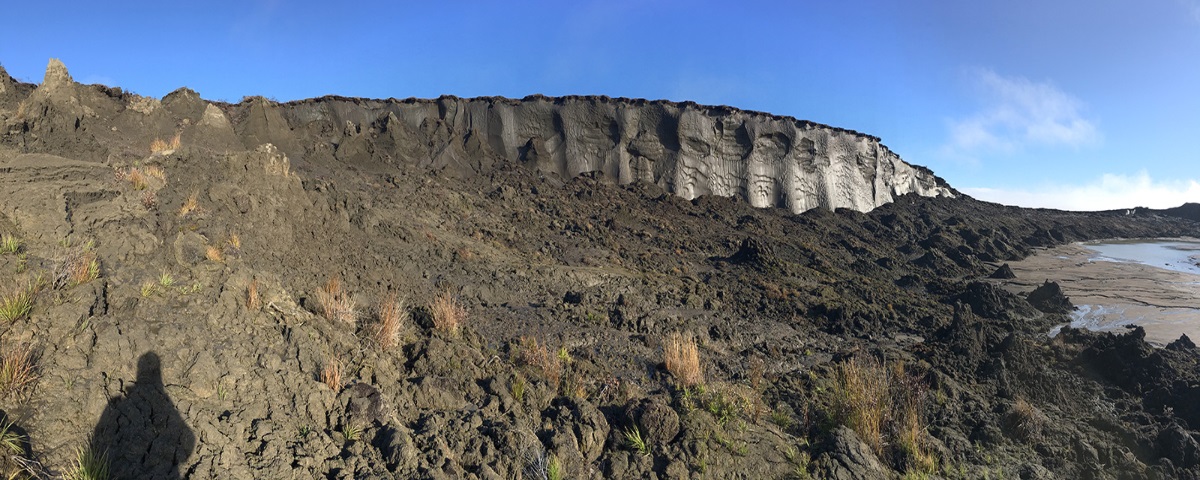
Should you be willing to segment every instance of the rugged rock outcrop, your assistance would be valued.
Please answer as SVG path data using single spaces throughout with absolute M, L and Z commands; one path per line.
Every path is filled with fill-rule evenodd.
M 295 161 L 319 163 L 334 159 L 359 166 L 404 161 L 464 174 L 483 173 L 498 162 L 519 162 L 566 179 L 598 171 L 622 184 L 638 181 L 654 183 L 687 200 L 706 195 L 743 198 L 755 207 L 783 207 L 797 213 L 819 207 L 869 211 L 901 195 L 956 196 L 956 192 L 927 169 L 906 163 L 873 136 L 796 119 L 728 107 L 595 96 L 548 97 L 537 95 L 518 100 L 497 97 L 377 100 L 325 97 L 281 104 L 257 96 L 218 110 L 190 90 L 180 89 L 162 100 L 173 107 L 162 113 L 142 97 L 103 87 L 76 85 L 60 61 L 51 60 L 43 83 L 28 100 L 37 106 L 43 121 L 27 122 L 24 130 L 34 136 L 17 143 L 37 151 L 39 143 L 55 144 L 46 125 L 65 122 L 74 127 L 68 134 L 78 138 L 91 117 L 171 115 L 184 139 L 196 135 L 189 130 L 219 130 L 224 140 L 230 127 L 248 150 L 267 142 L 276 145 Z M 99 136 L 129 136 L 115 130 Z M 115 153 L 91 151 L 91 155 L 100 156 Z

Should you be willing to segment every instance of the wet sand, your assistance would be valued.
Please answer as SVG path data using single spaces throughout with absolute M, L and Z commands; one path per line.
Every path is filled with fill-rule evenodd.
M 1127 325 L 1139 325 L 1145 328 L 1148 342 L 1160 345 L 1168 344 L 1186 333 L 1192 340 L 1200 340 L 1200 276 L 1141 263 L 1105 260 L 1098 252 L 1083 244 L 1071 244 L 1041 251 L 1022 261 L 1009 263 L 1017 278 L 1001 282 L 1007 290 L 1023 296 L 1046 280 L 1057 281 L 1077 308 L 1072 326 L 1117 333 L 1127 331 Z

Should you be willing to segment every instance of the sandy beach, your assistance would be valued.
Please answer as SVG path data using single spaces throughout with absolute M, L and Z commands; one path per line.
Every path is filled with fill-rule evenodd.
M 1077 243 L 1044 250 L 1022 261 L 1009 263 L 1017 278 L 1003 281 L 1004 288 L 1015 293 L 1026 294 L 1046 280 L 1058 282 L 1077 308 L 1072 325 L 1099 331 L 1124 332 L 1129 324 L 1145 327 L 1148 342 L 1163 346 L 1185 334 L 1194 340 L 1200 339 L 1200 276 L 1141 263 L 1105 259 L 1095 250 Z

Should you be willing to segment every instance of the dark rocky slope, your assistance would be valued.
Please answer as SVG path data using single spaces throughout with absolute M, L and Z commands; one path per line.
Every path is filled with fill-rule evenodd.
M 540 478 L 555 457 L 570 478 L 892 478 L 903 475 L 963 478 L 1196 478 L 1200 472 L 1197 350 L 1185 340 L 1161 350 L 1147 346 L 1136 330 L 1120 337 L 1069 330 L 1051 340 L 1044 333 L 1065 319 L 1059 311 L 1045 312 L 985 279 L 1005 261 L 1025 257 L 1038 247 L 1094 238 L 1197 235 L 1196 223 L 1168 216 L 1023 210 L 960 198 L 901 195 L 871 211 L 762 209 L 736 197 L 679 198 L 657 184 L 597 172 L 565 180 L 476 136 L 388 136 L 368 117 L 351 126 L 295 120 L 313 110 L 354 110 L 373 101 L 332 99 L 279 106 L 260 100 L 213 107 L 186 90 L 159 101 L 72 83 L 63 70 L 35 91 L 0 74 L 0 231 L 23 241 L 18 253 L 0 255 L 0 287 L 6 293 L 55 275 L 73 257 L 96 255 L 100 276 L 91 281 L 46 282 L 37 290 L 31 312 L 12 321 L 0 340 L 0 354 L 27 343 L 36 347 L 40 378 L 32 387 L 5 393 L 0 407 L 29 438 L 22 456 L 61 471 L 90 436 L 97 450 L 108 450 L 118 475 L 197 478 Z M 899 393 L 882 406 L 887 427 L 881 447 L 850 428 L 839 397 L 838 371 L 882 358 Z M 706 387 L 682 389 L 662 365 L 664 344 L 672 331 L 697 335 Z M 410 317 L 399 347 L 386 349 L 372 341 L 378 300 L 394 293 L 407 300 Z M 357 301 L 362 314 L 351 324 L 321 317 L 318 292 L 336 276 Z M 430 301 L 448 292 L 469 311 L 465 329 L 456 335 L 433 328 Z M 901 443 L 906 400 L 916 405 L 916 447 Z M 179 132 L 182 146 L 150 155 L 150 142 Z M 333 362 L 343 365 L 343 383 L 331 388 L 319 380 Z M 645 454 L 630 446 L 625 433 L 637 430 L 647 442 Z M 133 182 L 132 171 L 165 173 Z M 247 302 L 251 284 L 260 294 L 259 304 Z

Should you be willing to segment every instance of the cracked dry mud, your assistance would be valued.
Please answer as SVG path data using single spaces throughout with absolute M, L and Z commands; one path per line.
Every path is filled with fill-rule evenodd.
M 1060 296 L 1031 305 L 1021 287 L 1009 293 L 984 277 L 1040 248 L 1097 238 L 1198 235 L 1196 222 L 1168 216 L 1022 210 L 961 198 L 902 196 L 869 212 L 754 208 L 745 199 L 704 196 L 685 201 L 654 183 L 621 181 L 599 173 L 566 178 L 480 146 L 477 135 L 434 122 L 436 146 L 387 140 L 387 121 L 286 117 L 289 108 L 257 98 L 235 105 L 209 103 L 185 89 L 158 101 L 103 87 L 77 85 L 54 63 L 41 87 L 0 78 L 0 232 L 21 239 L 18 253 L 0 255 L 0 279 L 6 292 L 58 272 L 69 255 L 95 255 L 99 269 L 95 280 L 52 282 L 38 289 L 30 312 L 7 324 L 0 347 L 36 346 L 40 379 L 0 400 L 6 418 L 29 437 L 19 457 L 39 462 L 47 476 L 67 470 L 82 445 L 106 451 L 118 478 L 544 478 L 556 464 L 565 478 L 896 478 L 909 475 L 949 478 L 1196 478 L 1200 473 L 1200 374 L 1195 347 L 1183 339 L 1154 349 L 1139 329 L 1120 336 L 1067 329 L 1052 340 L 1044 332 L 1065 320 Z M 881 446 L 849 424 L 837 400 L 839 370 L 882 357 L 916 402 L 918 455 L 901 447 L 900 406 L 882 407 L 890 423 Z M 682 389 L 663 365 L 663 343 L 673 331 L 697 337 L 705 387 Z M 374 343 L 375 304 L 391 293 L 406 301 L 407 320 L 392 350 Z M 319 314 L 318 292 L 336 277 L 360 307 L 356 323 L 332 321 Z M 429 304 L 440 295 L 451 295 L 469 312 L 459 335 L 434 330 Z M 326 385 L 322 373 L 333 363 L 341 365 L 341 384 Z M 151 154 L 150 144 L 177 134 L 181 145 Z M 304 101 L 334 113 L 346 99 Z M 132 169 L 164 175 L 133 182 Z

